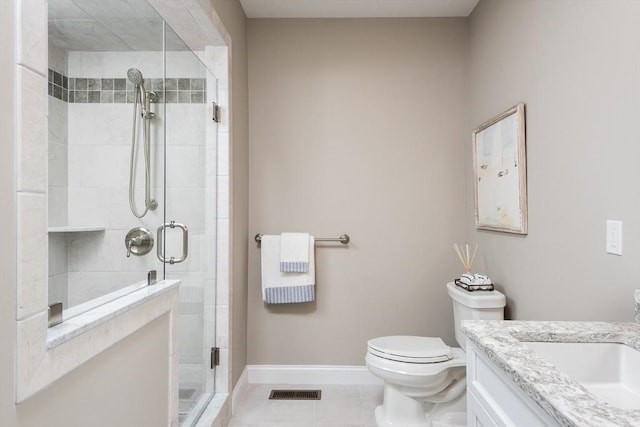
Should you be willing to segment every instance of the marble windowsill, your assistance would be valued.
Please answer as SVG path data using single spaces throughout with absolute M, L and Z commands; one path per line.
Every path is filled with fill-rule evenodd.
M 507 376 L 562 426 L 640 426 L 640 410 L 624 410 L 601 402 L 579 384 L 549 363 L 532 350 L 525 346 L 522 342 L 576 342 L 621 343 L 640 351 L 640 325 L 633 323 L 585 322 L 516 321 L 462 321 L 462 328 L 467 338 L 477 345 Z

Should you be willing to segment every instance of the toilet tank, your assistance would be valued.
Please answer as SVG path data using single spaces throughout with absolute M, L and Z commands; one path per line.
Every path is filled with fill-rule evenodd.
M 504 307 L 506 304 L 506 296 L 497 290 L 491 291 L 476 291 L 470 292 L 463 289 L 451 282 L 447 284 L 448 295 L 452 298 L 455 330 L 455 337 L 460 346 L 466 350 L 466 338 L 461 329 L 460 322 L 463 320 L 504 320 Z

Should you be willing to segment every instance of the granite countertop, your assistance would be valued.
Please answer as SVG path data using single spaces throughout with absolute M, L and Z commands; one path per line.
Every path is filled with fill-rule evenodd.
M 546 412 L 562 426 L 586 427 L 623 426 L 636 427 L 640 426 L 640 410 L 628 410 L 620 409 L 598 400 L 587 390 L 521 342 L 601 342 L 625 344 L 640 351 L 640 324 L 632 323 L 586 322 L 518 321 L 468 321 L 462 321 L 462 329 L 466 336 L 477 346 L 509 377 Z

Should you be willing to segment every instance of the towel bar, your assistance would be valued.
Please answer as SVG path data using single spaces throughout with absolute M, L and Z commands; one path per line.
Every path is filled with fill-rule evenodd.
M 350 238 L 348 234 L 343 234 L 336 238 L 315 238 L 315 241 L 334 241 L 342 243 L 340 244 L 346 245 L 350 242 Z M 259 248 L 260 246 L 262 237 L 262 233 L 259 233 L 255 235 L 255 240 Z

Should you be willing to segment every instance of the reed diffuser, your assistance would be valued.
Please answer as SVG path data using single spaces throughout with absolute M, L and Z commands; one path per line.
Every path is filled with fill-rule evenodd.
M 476 253 L 478 247 L 477 243 L 472 253 L 471 254 L 469 244 L 465 244 L 464 247 L 460 246 L 455 242 L 453 246 L 455 251 L 463 265 L 466 273 L 470 273 L 471 269 Z

